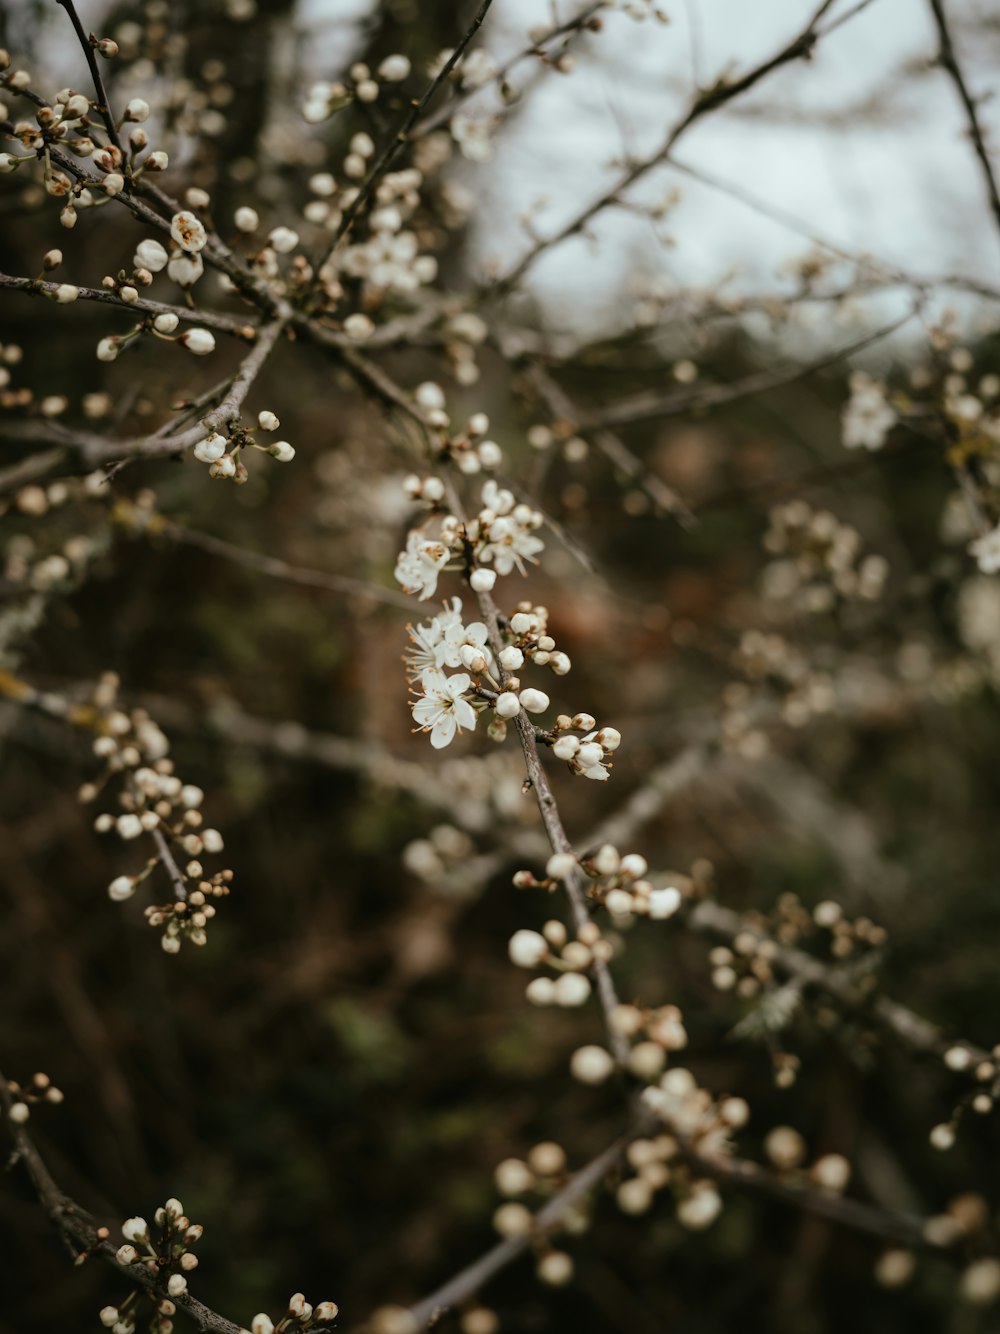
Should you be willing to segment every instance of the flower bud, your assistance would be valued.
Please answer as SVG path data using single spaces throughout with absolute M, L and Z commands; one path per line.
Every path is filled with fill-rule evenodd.
M 510 719 L 516 716 L 520 711 L 520 703 L 516 694 L 510 691 L 505 691 L 498 696 L 494 705 L 496 713 L 501 719 Z
M 185 331 L 180 340 L 194 355 L 209 355 L 215 348 L 215 339 L 213 334 L 207 329 L 196 327 Z
M 491 592 L 496 582 L 497 576 L 495 571 L 484 567 L 480 567 L 472 571 L 469 580 L 470 586 L 474 592 L 486 593 Z
M 133 258 L 133 265 L 135 269 L 144 268 L 155 274 L 161 271 L 166 267 L 169 258 L 166 250 L 160 242 L 152 238 L 141 241 L 136 248 Z

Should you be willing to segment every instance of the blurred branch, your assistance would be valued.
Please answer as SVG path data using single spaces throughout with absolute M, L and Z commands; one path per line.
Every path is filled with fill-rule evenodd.
M 528 369 L 528 376 L 546 403 L 551 413 L 567 421 L 587 435 L 611 463 L 639 486 L 660 510 L 671 515 L 684 527 L 691 527 L 695 522 L 694 517 L 680 496 L 649 470 L 616 434 L 606 428 L 603 422 L 592 422 L 585 411 L 581 414 L 569 396 L 547 370 L 536 362 Z
M 111 108 L 110 102 L 94 47 L 83 27 L 72 0 L 55 0 L 65 10 L 72 24 L 81 46 L 91 74 L 97 96 L 97 109 L 104 123 L 109 139 L 114 146 L 124 153 L 123 147 Z
M 499 66 L 490 81 L 496 85 L 503 85 L 511 71 L 519 64 L 532 57 L 544 59 L 546 45 L 561 37 L 583 31 L 606 5 L 606 0 L 598 0 L 589 4 L 575 17 L 555 26 L 536 42 L 522 49 Z M 446 104 L 423 118 L 414 128 L 409 137 L 411 141 L 420 139 L 451 119 L 458 107 L 481 90 L 486 85 L 478 84 L 473 86 L 457 90 Z
M 835 0 L 823 0 L 806 25 L 790 42 L 772 57 L 732 82 L 721 79 L 714 87 L 698 94 L 685 115 L 672 129 L 660 149 L 650 157 L 630 167 L 611 188 L 574 216 L 572 220 L 551 236 L 538 240 L 507 274 L 487 284 L 487 290 L 495 294 L 504 294 L 512 290 L 541 254 L 581 231 L 603 209 L 619 202 L 623 192 L 667 159 L 676 144 L 689 129 L 706 115 L 717 110 L 753 87 L 773 71 L 792 61 L 810 56 L 819 36 L 818 25 Z
M 939 61 L 954 83 L 964 108 L 974 149 L 981 166 L 994 219 L 1000 230 L 1000 194 L 979 118 L 976 100 L 972 97 L 958 61 L 945 11 L 944 0 L 928 0 L 939 35 Z
M 695 930 L 720 936 L 730 941 L 740 934 L 749 932 L 761 940 L 768 940 L 773 951 L 773 960 L 782 970 L 802 983 L 827 993 L 850 1009 L 865 1011 L 910 1048 L 935 1057 L 942 1057 L 956 1042 L 947 1040 L 937 1026 L 903 1005 L 884 995 L 874 995 L 860 987 L 851 971 L 841 966 L 830 966 L 803 951 L 773 940 L 751 916 L 738 913 L 708 899 L 698 902 L 683 920 Z M 967 1051 L 973 1063 L 993 1063 L 991 1053 L 976 1045 L 963 1040 L 958 1044 Z
M 578 423 L 582 430 L 610 425 L 626 425 L 641 421 L 709 410 L 789 384 L 821 370 L 826 369 L 890 336 L 918 314 L 923 300 L 918 298 L 909 311 L 861 338 L 811 361 L 773 371 L 756 372 L 732 383 L 688 388 L 663 395 L 654 391 L 643 393 L 582 415 Z

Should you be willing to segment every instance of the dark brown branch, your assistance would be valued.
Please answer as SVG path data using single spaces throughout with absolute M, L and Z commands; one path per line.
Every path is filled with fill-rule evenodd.
M 457 64 L 484 21 L 493 0 L 483 0 L 471 24 L 440 71 L 431 81 L 421 98 L 415 101 L 392 138 L 383 148 L 349 207 L 345 209 L 340 222 L 324 254 L 316 266 L 317 272 L 325 265 L 351 227 L 372 194 L 379 181 L 408 141 L 410 132 L 426 107 Z
M 154 1300 L 162 1300 L 167 1294 L 163 1280 L 142 1264 L 122 1265 L 116 1258 L 117 1247 L 109 1238 L 107 1227 L 100 1232 L 95 1219 L 58 1187 L 24 1125 L 11 1121 L 9 1114 L 13 1102 L 7 1082 L 0 1072 L 0 1105 L 4 1112 L 4 1119 L 15 1146 L 14 1161 L 23 1164 L 37 1196 L 50 1221 L 78 1257 L 83 1254 L 99 1258 L 131 1284 L 144 1290 Z M 186 1292 L 169 1298 L 194 1321 L 197 1329 L 215 1334 L 243 1334 L 242 1327 L 227 1319 Z
M 55 0 L 69 16 L 87 61 L 98 98 L 97 109 L 103 120 L 109 139 L 113 145 L 123 152 L 123 147 L 112 111 L 95 49 L 84 29 L 77 13 L 73 0 Z
M 957 59 L 945 11 L 944 0 L 928 0 L 937 28 L 940 42 L 939 61 L 954 83 L 965 111 L 974 149 L 981 166 L 993 216 L 1000 230 L 1000 193 L 980 122 L 976 102 L 969 90 Z
M 242 317 L 200 309 L 166 304 L 141 297 L 135 302 L 126 302 L 114 291 L 77 286 L 78 300 L 109 305 L 125 313 L 139 313 L 151 315 L 172 314 L 182 321 L 215 329 L 243 338 L 252 337 L 255 326 Z M 22 278 L 0 273 L 0 288 L 51 299 L 62 284 L 40 279 Z

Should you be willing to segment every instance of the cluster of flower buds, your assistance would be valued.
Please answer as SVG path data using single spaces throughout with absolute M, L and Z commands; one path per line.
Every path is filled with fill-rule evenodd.
M 338 1304 L 329 1300 L 320 1301 L 315 1307 L 306 1301 L 303 1293 L 294 1293 L 289 1301 L 286 1312 L 275 1322 L 267 1313 L 259 1313 L 252 1319 L 250 1332 L 245 1330 L 244 1334 L 282 1334 L 286 1331 L 296 1331 L 317 1330 L 330 1324 L 336 1319 L 339 1312 Z
M 343 82 L 317 82 L 310 86 L 301 112 L 308 124 L 319 124 L 355 100 L 363 104 L 375 102 L 379 98 L 383 85 L 397 85 L 410 77 L 411 63 L 406 54 L 394 53 L 385 57 L 373 72 L 365 62 L 357 62 L 350 67 L 347 80 Z
M 123 1267 L 142 1266 L 156 1277 L 165 1290 L 166 1298 L 155 1300 L 154 1316 L 150 1326 L 151 1334 L 171 1334 L 175 1307 L 173 1299 L 182 1298 L 188 1290 L 188 1275 L 198 1266 L 199 1260 L 192 1248 L 201 1238 L 204 1228 L 199 1224 L 193 1224 L 185 1214 L 181 1202 L 172 1197 L 155 1211 L 153 1228 L 142 1216 L 131 1217 L 122 1224 L 122 1234 L 126 1241 L 116 1251 L 116 1262 Z M 143 1298 L 137 1290 L 118 1306 L 107 1306 L 100 1311 L 100 1322 L 115 1334 L 134 1334 Z
M 256 428 L 231 424 L 228 438 L 215 430 L 193 447 L 193 457 L 199 461 L 208 465 L 211 478 L 228 479 L 239 485 L 249 481 L 249 472 L 241 456 L 247 449 L 265 453 L 282 463 L 290 462 L 295 456 L 295 448 L 288 441 L 279 441 L 267 446 L 255 440 L 254 432 Z M 281 426 L 278 417 L 272 411 L 264 410 L 258 414 L 257 426 L 264 431 L 276 431 Z
M 626 1066 L 630 1073 L 644 1082 L 654 1081 L 661 1076 L 670 1054 L 685 1049 L 688 1041 L 682 1013 L 677 1006 L 669 1005 L 648 1009 L 632 1004 L 619 1004 L 610 1012 L 609 1023 L 612 1033 L 629 1044 Z M 583 1084 L 602 1085 L 617 1070 L 616 1061 L 605 1048 L 595 1045 L 587 1045 L 576 1050 L 570 1061 L 571 1074 Z
M 516 930 L 508 942 L 508 955 L 515 966 L 533 970 L 544 966 L 556 973 L 555 977 L 544 975 L 533 978 L 526 988 L 526 999 L 533 1005 L 573 1008 L 583 1005 L 591 995 L 592 987 L 588 972 L 597 961 L 610 961 L 614 949 L 611 942 L 603 938 L 596 924 L 589 921 L 580 926 L 575 937 L 571 938 L 566 926 L 554 918 L 546 923 L 541 932 L 525 929 Z M 515 876 L 515 884 L 521 884 L 520 877 L 526 874 L 522 872 Z
M 763 594 L 772 600 L 790 603 L 795 612 L 817 613 L 832 610 L 838 598 L 874 601 L 881 597 L 888 571 L 888 562 L 879 554 L 861 555 L 861 536 L 855 528 L 841 522 L 829 511 L 815 510 L 804 501 L 795 500 L 774 508 L 769 515 L 769 527 L 764 539 L 765 549 L 778 557 L 765 568 L 763 575 Z
M 533 1146 L 525 1158 L 507 1158 L 497 1165 L 494 1175 L 497 1190 L 507 1200 L 494 1211 L 493 1224 L 500 1236 L 509 1239 L 530 1236 L 534 1228 L 534 1217 L 530 1208 L 523 1202 L 524 1197 L 535 1196 L 542 1201 L 564 1185 L 567 1179 L 566 1153 L 558 1143 L 546 1141 Z M 570 1255 L 551 1246 L 548 1241 L 540 1238 L 536 1248 L 536 1275 L 541 1281 L 553 1286 L 563 1286 L 573 1278 L 573 1263 Z M 572 1210 L 562 1217 L 560 1226 L 575 1234 L 585 1230 L 589 1223 L 588 1215 L 581 1210 Z
M 29 1119 L 32 1106 L 43 1102 L 58 1105 L 64 1101 L 64 1093 L 52 1083 L 50 1078 L 46 1073 L 38 1072 L 32 1076 L 30 1082 L 23 1086 L 14 1080 L 6 1080 L 7 1089 L 12 1101 L 8 1115 L 10 1120 L 16 1124 L 23 1124 Z
M 606 781 L 610 776 L 614 753 L 621 745 L 621 733 L 611 726 L 597 729 L 594 717 L 586 713 L 579 713 L 573 716 L 559 714 L 553 727 L 543 739 L 557 758 L 566 762 L 573 773 L 596 781 Z
M 428 380 L 417 387 L 414 396 L 417 403 L 424 413 L 428 426 L 438 433 L 438 452 L 440 457 L 450 459 L 462 474 L 473 475 L 498 468 L 504 459 L 500 445 L 487 437 L 490 424 L 488 416 L 483 412 L 474 413 L 461 430 L 453 431 L 444 393 L 440 385 Z M 504 515 L 514 508 L 514 498 L 509 492 L 500 490 L 494 483 L 490 489 L 483 492 L 483 505 L 495 518 L 502 500 Z M 488 523 L 492 515 L 488 514 L 484 517 Z
M 1000 1098 L 1000 1044 L 994 1046 L 988 1057 L 983 1053 L 975 1051 L 960 1041 L 948 1047 L 943 1054 L 943 1063 L 948 1070 L 972 1080 L 972 1087 L 966 1091 L 956 1105 L 949 1120 L 935 1125 L 930 1132 L 929 1139 L 932 1146 L 940 1151 L 952 1149 L 956 1141 L 959 1124 L 964 1114 L 969 1111 L 982 1116 L 991 1114 Z
M 118 798 L 120 813 L 103 812 L 95 818 L 94 827 L 100 833 L 114 832 L 126 843 L 146 835 L 154 840 L 155 852 L 137 873 L 118 875 L 107 888 L 113 902 L 125 902 L 160 865 L 168 872 L 175 895 L 169 903 L 147 907 L 144 915 L 151 926 L 164 928 L 160 943 L 166 953 L 178 953 L 183 938 L 198 946 L 206 943 L 206 926 L 217 910 L 211 900 L 228 895 L 233 873 L 227 869 L 208 876 L 200 858 L 223 851 L 223 838 L 217 829 L 204 827 L 202 789 L 179 779 L 168 756 L 169 742 L 143 710 L 127 712 L 116 706 L 118 679 L 111 673 L 103 678 L 95 693 L 91 725 L 101 730 L 93 745 L 94 753 L 105 762 L 104 775 L 80 788 L 80 800 L 94 802 L 111 779 L 123 779 Z

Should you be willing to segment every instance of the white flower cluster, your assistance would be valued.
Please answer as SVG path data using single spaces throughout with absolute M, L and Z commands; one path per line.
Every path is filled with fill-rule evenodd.
M 217 910 L 211 900 L 228 896 L 233 874 L 229 869 L 207 875 L 200 858 L 223 851 L 223 837 L 217 829 L 205 827 L 200 808 L 205 797 L 201 787 L 181 782 L 168 755 L 169 743 L 162 732 L 143 710 L 127 713 L 115 706 L 118 679 L 108 673 L 94 694 L 102 732 L 93 743 L 94 753 L 105 762 L 105 772 L 100 781 L 87 783 L 78 792 L 82 802 L 93 802 L 107 782 L 117 776 L 124 780 L 118 799 L 121 813 L 103 812 L 93 820 L 97 833 L 115 833 L 126 843 L 145 835 L 153 838 L 157 849 L 138 873 L 117 875 L 108 886 L 108 896 L 115 902 L 126 902 L 159 865 L 169 873 L 175 894 L 171 902 L 147 907 L 143 913 L 151 926 L 164 928 L 160 943 L 166 953 L 176 954 L 185 938 L 196 946 L 206 944 L 206 926 Z
M 774 508 L 769 515 L 769 527 L 763 543 L 766 550 L 779 558 L 765 566 L 762 580 L 764 595 L 776 601 L 790 602 L 794 610 L 806 613 L 821 613 L 832 609 L 838 598 L 874 601 L 882 595 L 889 569 L 887 561 L 878 554 L 861 555 L 862 539 L 860 533 L 827 510 L 815 510 L 805 501 L 798 499 Z
M 526 997 L 532 1005 L 573 1008 L 584 1004 L 591 995 L 592 987 L 586 972 L 597 961 L 608 962 L 613 952 L 610 942 L 602 938 L 599 928 L 592 922 L 584 924 L 572 940 L 563 922 L 553 919 L 546 923 L 541 932 L 525 929 L 516 930 L 508 944 L 508 955 L 517 967 L 532 969 L 545 965 L 558 974 L 555 978 L 543 975 L 533 979 L 526 988 Z
M 203 1226 L 190 1222 L 179 1199 L 171 1198 L 155 1211 L 153 1229 L 141 1215 L 130 1218 L 121 1225 L 125 1242 L 116 1252 L 116 1261 L 123 1266 L 142 1265 L 166 1284 L 167 1299 L 159 1300 L 154 1297 L 155 1311 L 148 1327 L 151 1334 L 171 1334 L 176 1306 L 171 1299 L 184 1297 L 188 1288 L 187 1274 L 197 1268 L 199 1260 L 191 1248 L 202 1238 Z M 100 1323 L 115 1334 L 135 1334 L 141 1300 L 137 1289 L 119 1307 L 107 1306 L 100 1311 Z
M 419 205 L 423 175 L 415 166 L 385 174 L 375 189 L 375 206 L 367 217 L 368 234 L 365 238 L 340 247 L 320 270 L 319 276 L 329 295 L 339 295 L 341 277 L 362 282 L 362 304 L 369 305 L 388 294 L 410 295 L 436 279 L 439 264 L 433 255 L 421 253 L 418 233 L 406 224 Z M 351 138 L 351 152 L 345 160 L 345 175 L 363 175 L 376 148 L 369 135 L 362 133 Z M 307 218 L 328 228 L 339 224 L 342 210 L 335 199 L 316 201 L 316 206 L 307 206 Z
M 882 448 L 890 431 L 898 419 L 897 412 L 888 401 L 886 386 L 862 371 L 855 371 L 850 375 L 849 384 L 851 394 L 842 414 L 842 437 L 845 447 L 851 449 L 863 448 L 874 451 Z
M 471 558 L 476 567 L 469 577 L 474 591 L 491 591 L 498 575 L 509 575 L 515 568 L 525 574 L 525 561 L 534 561 L 545 545 L 534 533 L 543 521 L 541 514 L 525 504 L 516 504 L 513 495 L 490 479 L 482 486 L 483 509 L 466 524 L 447 512 L 436 519 L 437 533 L 429 536 L 426 527 L 412 529 L 408 536 L 406 549 L 398 558 L 394 576 L 407 592 L 426 600 L 436 592 L 438 576 L 452 560 L 466 562 Z M 434 505 L 438 494 L 435 478 L 407 480 L 407 490 Z
M 283 1331 L 318 1329 L 329 1324 L 337 1318 L 339 1311 L 338 1304 L 327 1299 L 314 1306 L 307 1302 L 303 1293 L 297 1292 L 290 1298 L 285 1314 L 275 1323 L 267 1313 L 259 1313 L 252 1319 L 250 1331 L 243 1331 L 242 1334 L 279 1334 Z
M 268 454 L 279 462 L 286 463 L 294 459 L 296 451 L 288 441 L 279 441 L 269 446 L 260 443 L 253 437 L 255 428 L 232 425 L 228 438 L 215 430 L 194 446 L 192 452 L 195 459 L 209 465 L 209 475 L 214 479 L 228 479 L 242 485 L 249 480 L 249 472 L 241 456 L 242 451 L 251 449 Z M 272 411 L 264 410 L 258 414 L 258 427 L 265 431 L 276 431 L 280 425 L 278 417 Z
M 61 1104 L 64 1100 L 64 1093 L 52 1083 L 50 1077 L 41 1071 L 32 1076 L 29 1084 L 22 1086 L 15 1080 L 11 1079 L 6 1080 L 7 1090 L 12 1100 L 8 1114 L 10 1121 L 17 1125 L 22 1125 L 30 1119 L 32 1105 L 44 1102 L 55 1105 Z
M 357 62 L 349 69 L 347 82 L 317 82 L 310 86 L 302 110 L 303 118 L 310 124 L 318 124 L 355 100 L 362 103 L 371 103 L 377 100 L 384 84 L 398 84 L 410 77 L 411 63 L 408 57 L 401 53 L 393 53 L 382 59 L 374 73 L 365 62 Z

